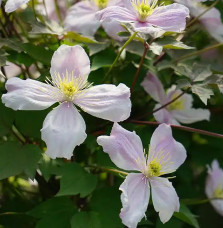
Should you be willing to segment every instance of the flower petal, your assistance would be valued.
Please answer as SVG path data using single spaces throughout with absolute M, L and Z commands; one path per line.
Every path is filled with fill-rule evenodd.
M 93 86 L 88 89 L 84 90 L 82 94 L 78 95 L 74 100 L 74 103 L 81 107 L 84 111 L 96 117 L 116 122 L 124 121 L 126 119 L 130 116 L 131 109 L 130 92 L 129 88 L 123 84 L 119 84 L 118 86 L 105 84 L 103 85 Z
M 15 77 L 9 79 L 6 84 L 6 88 L 8 92 L 2 96 L 2 101 L 6 106 L 15 110 L 41 110 L 45 109 L 49 107 L 61 99 L 59 90 L 56 88 L 50 85 L 34 80 L 30 79 L 24 80 Z
M 217 189 L 222 190 L 223 188 L 223 170 L 221 169 L 217 160 L 214 160 L 211 165 L 211 166 L 208 170 L 208 178 L 207 176 L 205 191 L 208 198 L 211 199 L 215 198 L 215 192 Z M 211 200 L 210 202 L 218 213 L 223 216 L 223 201 L 221 200 Z
M 160 103 L 162 103 L 165 99 L 165 94 L 164 89 L 162 84 L 158 78 L 158 77 L 153 74 L 154 73 L 149 72 L 148 73 L 145 78 L 141 84 L 141 85 L 148 94 L 156 101 Z
M 155 118 L 157 122 L 162 123 L 177 125 L 180 125 L 178 121 L 176 121 L 171 113 L 172 112 L 170 112 L 165 108 L 162 109 L 156 112 L 154 112 L 154 118 Z M 157 104 L 154 109 L 155 110 L 161 107 L 162 106 L 161 104 Z
M 119 189 L 122 191 L 121 198 L 122 203 L 123 207 L 121 210 L 120 216 L 122 220 L 122 223 L 128 227 L 129 228 L 136 228 L 138 223 L 140 222 L 145 215 L 148 206 L 150 194 L 150 190 L 149 186 L 148 181 L 143 174 L 140 174 L 132 173 L 127 176 L 125 180 L 122 184 Z
M 149 151 L 148 162 L 153 161 L 155 158 L 160 162 L 161 166 L 161 172 L 167 174 L 165 173 L 169 173 L 173 172 L 185 161 L 186 157 L 186 151 L 183 145 L 179 142 L 175 141 L 172 135 L 172 131 L 170 126 L 166 124 L 161 124 L 154 132 L 151 139 Z
M 98 10 L 98 9 L 94 3 L 89 1 L 82 1 L 84 2 L 79 2 L 73 5 L 69 10 L 65 19 L 65 29 L 68 31 L 72 31 L 80 33 L 86 36 L 94 36 L 94 35 L 100 26 L 101 24 L 95 17 L 95 15 Z
M 172 216 L 174 212 L 179 212 L 179 207 L 180 207 L 179 203 L 179 199 L 175 190 L 170 181 L 166 178 L 157 177 L 153 177 L 150 181 L 151 186 L 152 198 L 153 204 L 156 211 L 159 212 L 159 216 L 162 223 L 166 223 Z
M 85 132 L 86 128 L 85 123 L 83 119 L 75 107 L 70 103 L 64 102 L 50 112 L 47 116 L 43 124 L 43 128 L 41 130 L 42 135 L 42 139 L 47 143 L 47 149 L 46 154 L 54 159 L 58 157 L 59 158 L 65 158 L 70 159 L 73 154 L 73 151 L 76 146 L 83 143 L 87 136 Z
M 175 119 L 180 122 L 186 124 L 190 124 L 199 121 L 207 120 L 208 122 L 210 119 L 210 111 L 206 109 L 200 109 L 202 108 L 196 109 L 191 108 L 191 109 L 184 110 L 180 111 L 175 110 L 171 111 L 172 114 Z
M 140 170 L 145 169 L 146 164 L 143 152 L 143 146 L 141 140 L 138 135 L 134 132 L 127 131 L 118 124 L 114 123 L 111 134 L 110 136 L 99 136 L 97 139 L 97 143 L 103 147 L 104 152 L 108 153 L 113 163 L 118 167 L 125 170 Z
M 110 6 L 96 13 L 96 17 L 99 21 L 103 22 L 104 21 L 108 21 L 106 22 L 113 20 L 121 22 L 133 22 L 137 20 L 137 18 L 135 14 L 129 10 L 123 7 L 117 6 Z
M 165 6 L 157 7 L 155 11 L 152 14 L 152 15 L 147 18 L 147 22 L 154 26 L 160 27 L 161 28 L 166 31 L 179 32 L 183 31 L 185 29 L 186 25 L 186 18 L 189 17 L 189 9 L 183 5 L 175 3 Z
M 5 7 L 5 11 L 8 13 L 10 13 L 14 11 L 19 8 L 22 4 L 28 3 L 30 0 L 8 0 L 6 3 Z
M 58 82 L 57 73 L 59 73 L 61 77 L 65 77 L 68 72 L 69 76 L 73 78 L 73 76 L 76 77 L 81 77 L 82 81 L 87 81 L 88 76 L 90 72 L 90 61 L 85 51 L 82 47 L 78 45 L 72 46 L 65 45 L 61 45 L 54 54 L 51 61 L 51 67 L 50 72 L 53 80 L 57 82 Z

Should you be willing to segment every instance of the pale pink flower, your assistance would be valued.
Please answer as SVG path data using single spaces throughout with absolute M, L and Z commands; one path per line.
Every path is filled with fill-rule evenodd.
M 103 147 L 104 152 L 108 153 L 111 159 L 116 166 L 122 169 L 130 171 L 139 171 L 135 173 L 130 173 L 120 187 L 121 192 L 122 190 L 121 199 L 123 208 L 121 210 L 120 216 L 124 225 L 125 225 L 129 228 L 136 228 L 137 225 L 144 216 L 148 206 L 150 195 L 150 188 L 151 186 L 152 199 L 155 210 L 159 213 L 159 217 L 164 224 L 166 222 L 172 217 L 173 213 L 179 211 L 179 199 L 176 192 L 171 183 L 168 179 L 160 176 L 174 172 L 186 160 L 186 151 L 182 144 L 174 140 L 170 126 L 162 123 L 153 133 L 150 143 L 148 156 L 144 154 L 141 140 L 135 132 L 131 132 L 126 130 L 116 123 L 115 122 L 110 136 L 99 136 L 96 142 Z
M 31 0 L 8 0 L 6 3 L 5 7 L 5 11 L 8 13 L 10 13 L 16 10 L 22 5 L 27 3 Z
M 221 169 L 217 160 L 214 160 L 211 165 L 212 166 L 208 168 L 208 176 L 206 182 L 206 187 L 205 189 L 207 197 L 209 198 L 212 205 L 218 213 L 222 216 L 223 216 L 223 170 Z M 219 198 L 217 199 L 212 199 L 214 198 Z
M 100 11 L 96 14 L 97 17 L 101 22 L 114 20 L 120 23 L 130 23 L 133 27 L 136 32 L 139 32 L 152 35 L 152 36 L 157 37 L 168 31 L 171 32 L 181 32 L 185 29 L 186 23 L 186 18 L 189 17 L 189 10 L 183 5 L 176 3 L 164 6 L 158 6 L 158 0 L 123 0 L 124 7 L 116 6 L 111 6 L 104 9 Z
M 16 78 L 12 78 L 7 81 L 6 86 L 8 93 L 2 96 L 2 101 L 6 106 L 16 110 L 42 110 L 47 108 L 59 101 L 59 106 L 53 109 L 47 116 L 43 124 L 42 132 L 42 139 L 47 143 L 47 153 L 51 158 L 62 157 L 70 159 L 73 153 L 74 148 L 84 142 L 87 135 L 85 134 L 86 127 L 83 119 L 74 104 L 78 106 L 86 112 L 96 117 L 116 122 L 122 121 L 128 118 L 131 110 L 130 89 L 123 84 L 119 84 L 118 86 L 106 84 L 102 85 L 92 86 L 87 82 L 90 71 L 90 60 L 82 47 L 78 45 L 74 46 L 61 45 L 52 57 L 50 72 L 53 80 L 46 84 L 32 79 L 23 80 Z
M 166 107 L 154 113 L 154 116 L 157 121 L 161 123 L 180 125 L 180 123 L 188 124 L 204 120 L 210 120 L 210 114 L 209 110 L 205 109 L 200 109 L 202 108 L 196 109 L 192 108 L 193 98 L 192 94 L 186 94 L 186 93 L 175 101 Z M 176 86 L 173 85 L 169 90 L 165 93 L 163 86 L 158 77 L 153 74 L 149 72 L 145 78 L 141 85 L 145 90 L 155 101 L 159 103 L 155 106 L 154 110 L 155 110 L 166 104 L 175 98 L 183 92 L 180 90 L 176 90 Z
M 221 14 L 217 8 L 212 8 L 209 10 L 203 15 L 199 18 L 200 23 L 202 24 L 209 34 L 219 42 L 223 42 L 223 24 L 221 18 Z M 183 4 L 189 8 L 192 16 L 196 17 L 200 15 L 207 10 L 207 6 L 199 2 L 203 2 L 206 0 L 201 1 L 183 0 L 174 0 L 177 2 Z
M 111 23 L 105 22 L 102 23 L 97 20 L 95 16 L 96 14 L 100 9 L 108 7 L 114 5 L 122 7 L 124 5 L 123 4 L 122 0 L 84 0 L 86 1 L 82 1 L 75 4 L 68 10 L 67 15 L 64 22 L 66 31 L 72 31 L 80 33 L 87 36 L 94 36 L 100 26 L 102 25 L 108 35 L 113 38 L 120 41 L 124 39 L 116 34 L 118 33 L 124 31 L 124 28 L 118 23 L 114 21 L 109 22 Z

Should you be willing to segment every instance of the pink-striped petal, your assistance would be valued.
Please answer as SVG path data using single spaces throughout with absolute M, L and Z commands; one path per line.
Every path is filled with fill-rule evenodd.
M 39 81 L 30 79 L 24 80 L 15 77 L 9 79 L 6 84 L 6 88 L 8 92 L 2 96 L 2 101 L 5 105 L 7 107 L 11 108 L 15 110 L 43 110 L 49 107 L 62 99 L 62 97 L 58 89 L 50 85 L 40 82 Z
M 170 126 L 166 124 L 161 124 L 154 132 L 151 139 L 150 144 L 148 160 L 147 163 L 154 161 L 154 160 L 159 162 L 161 166 L 161 173 L 165 174 L 174 172 L 179 166 L 183 164 L 186 158 L 186 151 L 183 145 L 175 140 L 172 135 L 172 131 Z
M 153 204 L 156 211 L 159 212 L 159 216 L 162 223 L 165 223 L 170 220 L 174 212 L 179 212 L 179 206 L 180 208 L 179 199 L 175 190 L 170 181 L 166 178 L 157 177 L 153 177 L 150 181 L 151 186 L 152 198 Z
M 121 210 L 120 216 L 122 220 L 122 223 L 128 227 L 129 228 L 136 228 L 138 223 L 142 220 L 143 217 L 145 217 L 145 213 L 147 209 L 149 201 L 150 194 L 150 190 L 149 186 L 148 181 L 143 174 L 140 174 L 132 173 L 127 176 L 125 180 L 122 184 L 119 189 L 122 191 L 121 198 L 122 203 L 123 207 Z
M 70 159 L 73 154 L 73 151 L 76 146 L 83 143 L 87 136 L 85 132 L 86 128 L 85 122 L 81 116 L 78 111 L 73 105 L 72 103 L 64 102 L 54 109 L 49 113 L 44 121 L 42 130 L 41 128 L 42 139 L 46 142 L 47 148 L 46 154 L 52 158 L 63 158 Z
M 118 86 L 105 84 L 103 85 L 93 86 L 88 89 L 84 90 L 82 94 L 78 95 L 74 100 L 74 103 L 81 107 L 84 111 L 96 117 L 112 121 L 114 122 L 118 122 L 126 120 L 130 115 L 131 110 L 130 91 L 128 87 L 123 84 L 119 84 Z
M 146 164 L 143 152 L 143 146 L 141 140 L 138 135 L 134 132 L 127 131 L 118 124 L 114 123 L 111 134 L 110 136 L 99 136 L 97 139 L 97 143 L 102 146 L 105 153 L 108 153 L 113 163 L 118 167 L 125 170 L 141 170 L 145 169 Z

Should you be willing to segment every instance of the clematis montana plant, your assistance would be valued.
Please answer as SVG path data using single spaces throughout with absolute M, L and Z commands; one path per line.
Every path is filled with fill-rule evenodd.
M 154 111 L 154 116 L 157 121 L 161 123 L 166 123 L 171 124 L 180 125 L 180 123 L 188 124 L 204 120 L 210 120 L 210 111 L 206 109 L 200 109 L 202 108 L 196 109 L 192 108 L 193 98 L 191 94 L 187 94 L 185 93 L 179 98 L 164 108 L 158 111 Z M 176 90 L 176 86 L 173 85 L 169 90 L 165 93 L 162 83 L 159 81 L 158 77 L 153 74 L 154 73 L 149 72 L 141 84 L 144 89 L 153 99 L 159 103 L 155 106 L 154 110 L 156 110 L 179 96 L 183 92 L 180 90 Z
M 142 143 L 138 135 L 134 132 L 130 132 L 121 127 L 119 124 L 115 123 L 110 136 L 99 136 L 96 142 L 103 147 L 104 152 L 108 153 L 111 159 L 115 165 L 122 169 L 130 171 L 137 171 L 128 175 L 120 187 L 122 192 L 121 199 L 123 207 L 120 214 L 123 224 L 130 228 L 136 228 L 138 223 L 145 215 L 149 201 L 150 195 L 150 186 L 151 190 L 153 203 L 155 209 L 159 214 L 161 220 L 164 224 L 172 217 L 173 213 L 179 211 L 179 199 L 176 192 L 171 183 L 168 179 L 160 176 L 174 172 L 186 159 L 186 151 L 182 144 L 175 141 L 172 135 L 171 127 L 165 124 L 161 124 L 154 132 L 151 139 L 148 155 L 144 155 Z
M 116 34 L 119 32 L 124 31 L 124 28 L 118 23 L 114 21 L 109 23 L 104 22 L 104 23 L 99 22 L 95 17 L 96 13 L 102 9 L 110 6 L 117 5 L 121 7 L 123 6 L 123 1 L 121 0 L 87 0 L 76 3 L 72 6 L 67 13 L 67 15 L 64 22 L 66 31 L 72 31 L 82 33 L 83 35 L 90 36 L 94 36 L 99 27 L 102 25 L 108 35 L 113 38 L 120 41 L 124 39 Z
M 221 169 L 217 160 L 214 160 L 211 165 L 212 166 L 208 168 L 208 176 L 206 182 L 206 193 L 207 197 L 212 201 L 210 201 L 212 205 L 218 213 L 222 216 L 223 216 L 223 170 Z
M 124 7 L 116 6 L 111 6 L 106 8 L 102 10 L 96 14 L 97 18 L 101 21 L 110 21 L 114 20 L 123 23 L 131 23 L 135 31 L 151 35 L 156 37 L 160 36 L 167 31 L 172 32 L 181 32 L 185 29 L 186 23 L 186 18 L 189 17 L 189 10 L 183 5 L 175 3 L 165 6 L 158 5 L 158 0 L 123 0 Z
M 86 112 L 96 117 L 116 122 L 122 121 L 128 118 L 131 110 L 130 91 L 124 84 L 114 85 L 102 85 L 92 86 L 87 81 L 90 70 L 90 62 L 88 57 L 83 48 L 79 45 L 73 46 L 61 45 L 54 54 L 52 58 L 50 71 L 52 78 L 47 84 L 32 79 L 23 80 L 16 78 L 12 78 L 7 81 L 6 86 L 8 93 L 2 96 L 2 100 L 5 105 L 15 110 L 42 110 L 47 108 L 59 101 L 59 106 L 53 109 L 47 116 L 43 124 L 42 132 L 42 139 L 47 143 L 47 153 L 51 158 L 62 157 L 70 159 L 73 153 L 74 148 L 84 142 L 87 136 L 85 132 L 86 128 L 85 123 L 74 104 L 80 107 Z

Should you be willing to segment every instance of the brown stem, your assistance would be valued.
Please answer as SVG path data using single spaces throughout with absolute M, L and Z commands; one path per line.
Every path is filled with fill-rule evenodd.
M 223 139 L 223 135 L 207 131 L 193 128 L 188 127 L 179 125 L 174 125 L 170 124 L 171 127 L 185 131 L 190 132 L 196 133 L 209 136 Z M 156 126 L 162 124 L 158 122 L 143 121 L 131 120 L 132 119 L 128 120 L 128 122 L 140 125 L 154 125 Z
M 153 41 L 153 39 L 150 43 L 149 45 L 145 40 L 144 45 L 144 52 L 142 58 L 141 58 L 139 66 L 135 75 L 133 79 L 133 81 L 131 87 L 131 92 L 135 91 L 134 90 L 134 87 L 136 83 L 139 76 L 139 74 L 141 70 L 144 60 L 149 49 L 149 47 L 152 42 Z
M 152 114 L 159 111 L 164 108 L 173 103 L 185 94 L 185 91 L 184 91 L 181 93 L 176 97 L 167 103 L 156 109 L 149 113 L 150 114 Z

